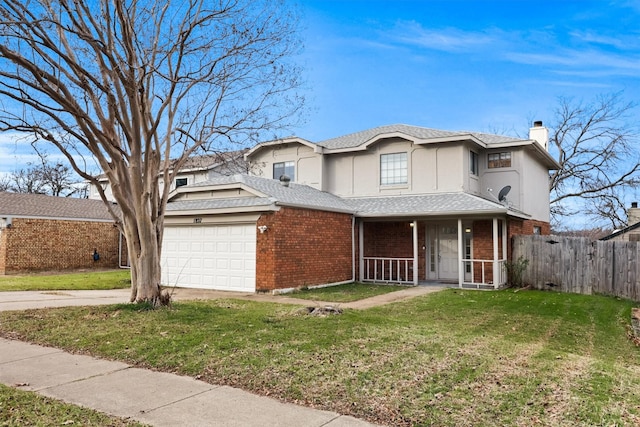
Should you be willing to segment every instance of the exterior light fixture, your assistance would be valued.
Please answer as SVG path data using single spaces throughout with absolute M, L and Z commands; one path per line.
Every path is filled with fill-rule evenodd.
M 260 225 L 262 226 L 258 226 L 258 229 L 262 235 L 264 233 L 268 230 L 268 227 L 265 225 Z

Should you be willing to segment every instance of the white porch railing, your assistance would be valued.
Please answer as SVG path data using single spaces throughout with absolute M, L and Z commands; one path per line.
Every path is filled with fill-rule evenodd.
M 407 284 L 414 284 L 413 274 L 414 270 L 413 266 L 414 258 L 399 258 L 377 257 L 363 257 L 364 264 L 364 268 L 362 280 L 366 282 L 389 282 Z
M 505 265 L 505 260 L 495 260 L 469 259 L 462 259 L 462 266 L 464 273 L 464 279 L 460 286 L 472 286 L 478 288 L 486 287 L 490 286 L 496 289 L 507 283 L 507 278 Z

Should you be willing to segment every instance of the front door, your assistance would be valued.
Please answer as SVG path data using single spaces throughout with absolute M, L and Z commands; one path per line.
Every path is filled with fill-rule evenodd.
M 438 278 L 446 280 L 458 280 L 458 245 L 457 226 L 454 224 L 446 224 L 438 226 Z

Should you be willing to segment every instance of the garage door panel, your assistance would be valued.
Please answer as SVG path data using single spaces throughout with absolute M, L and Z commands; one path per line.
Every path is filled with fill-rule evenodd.
M 162 266 L 163 284 L 187 287 L 194 287 L 224 290 L 255 291 L 256 229 L 256 223 L 249 224 L 180 226 L 165 226 L 163 245 Z

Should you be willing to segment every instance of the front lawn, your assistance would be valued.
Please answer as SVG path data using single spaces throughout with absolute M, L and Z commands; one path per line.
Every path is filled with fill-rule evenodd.
M 0 313 L 0 336 L 12 337 L 122 361 L 144 367 L 190 375 L 215 384 L 226 384 L 284 400 L 350 415 L 388 425 L 487 426 L 561 426 L 640 425 L 640 351 L 628 338 L 632 302 L 607 297 L 510 290 L 487 292 L 450 289 L 409 300 L 366 310 L 346 310 L 340 315 L 312 316 L 297 306 L 239 300 L 220 300 L 174 303 L 172 308 L 146 311 L 135 305 L 66 308 Z
M 59 274 L 43 274 L 17 275 L 0 276 L 0 291 L 30 291 L 53 290 L 99 290 L 123 288 L 127 288 L 131 286 L 130 277 L 130 271 L 127 269 L 119 270 L 97 271 Z
M 5 426 L 105 426 L 115 427 L 136 426 L 142 427 L 144 424 L 106 415 L 96 411 L 65 403 L 38 395 L 34 392 L 23 391 L 8 387 L 0 384 L 0 425 Z
M 311 300 L 333 302 L 352 302 L 384 294 L 409 288 L 406 286 L 371 284 L 357 283 L 351 283 L 342 285 L 319 288 L 300 289 L 290 293 L 282 294 L 284 296 L 288 296 L 296 298 Z

